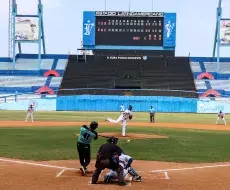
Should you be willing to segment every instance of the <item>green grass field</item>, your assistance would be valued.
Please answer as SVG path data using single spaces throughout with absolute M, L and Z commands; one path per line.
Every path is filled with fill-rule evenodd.
M 169 139 L 144 139 L 132 140 L 130 144 L 125 140 L 119 140 L 119 145 L 129 154 L 135 159 L 144 160 L 171 161 L 176 162 L 191 162 L 195 163 L 206 162 L 217 162 L 230 161 L 230 132 L 208 131 L 203 130 L 181 129 L 174 129 L 158 127 L 156 123 L 155 127 L 132 127 L 128 126 L 128 132 L 135 133 L 141 133 L 163 135 L 167 135 Z M 57 160 L 78 159 L 76 148 L 76 138 L 72 135 L 79 132 L 79 126 L 73 127 L 62 126 L 57 128 L 51 127 L 45 127 L 41 128 L 37 127 L 11 128 L 0 128 L 0 156 L 4 157 L 25 159 L 32 160 Z M 35 115 L 35 121 L 92 121 L 90 120 L 102 121 L 109 116 L 116 118 L 120 113 L 68 112 L 37 112 Z M 160 122 L 183 123 L 214 123 L 216 119 L 216 115 L 208 114 L 204 115 L 192 114 L 170 114 L 157 114 L 156 120 Z M 0 120 L 25 120 L 25 112 L 6 112 L 0 111 Z M 121 132 L 120 127 L 110 126 L 100 126 L 97 132 Z M 101 144 L 105 142 L 105 139 L 100 138 L 92 143 L 92 157 L 95 158 L 96 152 Z M 135 113 L 134 121 L 148 121 L 148 114 L 144 113 Z
M 104 121 L 106 117 L 110 117 L 115 118 L 119 116 L 119 112 L 113 113 L 115 112 L 36 112 L 35 115 L 35 120 L 38 121 L 90 121 L 88 120 Z M 158 113 L 157 112 L 156 117 L 157 122 L 174 123 L 199 123 L 214 124 L 216 120 L 217 116 L 217 114 L 210 114 L 176 113 Z M 0 111 L 0 121 L 2 120 L 19 121 L 24 121 L 26 114 L 26 112 L 18 111 Z M 148 113 L 138 112 L 134 112 L 134 117 L 132 121 L 135 122 L 144 122 L 149 121 L 149 117 Z M 226 116 L 227 121 L 228 120 L 228 116 Z

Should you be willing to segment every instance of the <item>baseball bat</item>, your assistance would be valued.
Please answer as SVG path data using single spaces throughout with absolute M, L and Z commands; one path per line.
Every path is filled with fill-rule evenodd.
M 97 136 L 101 137 L 106 138 L 110 138 L 112 137 L 101 135 L 100 134 Z

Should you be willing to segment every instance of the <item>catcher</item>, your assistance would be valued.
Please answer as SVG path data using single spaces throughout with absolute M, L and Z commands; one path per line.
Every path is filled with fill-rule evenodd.
M 132 176 L 132 181 L 141 182 L 142 180 L 141 176 L 139 175 L 131 165 L 133 162 L 133 158 L 128 155 L 124 154 L 124 152 L 122 152 L 121 156 L 119 158 L 119 162 L 120 166 L 122 166 L 124 170 L 123 174 L 124 178 L 128 175 L 128 174 Z M 104 177 L 104 183 L 111 183 L 118 179 L 118 176 L 116 171 L 110 170 Z
M 227 124 L 225 118 L 225 113 L 221 111 L 218 113 L 218 117 L 216 123 L 217 125 L 218 123 L 218 122 L 221 118 L 224 122 L 226 126 Z
M 133 106 L 129 105 L 128 109 L 123 112 L 119 117 L 117 120 L 114 120 L 110 118 L 108 118 L 104 121 L 109 121 L 111 123 L 116 124 L 120 122 L 122 122 L 122 136 L 125 137 L 126 135 L 126 126 L 128 118 L 130 120 L 131 120 L 133 116 L 132 113 L 132 107 Z

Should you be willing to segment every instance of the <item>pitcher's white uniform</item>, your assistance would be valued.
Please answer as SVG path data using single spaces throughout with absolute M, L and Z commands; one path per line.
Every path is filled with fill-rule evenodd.
M 132 112 L 131 109 L 132 111 L 132 106 L 130 107 L 129 105 L 129 109 L 125 110 L 119 117 L 117 120 L 114 120 L 110 118 L 107 118 L 106 121 L 108 121 L 112 123 L 116 124 L 120 122 L 122 122 L 122 136 L 125 136 L 126 134 L 126 129 L 127 121 L 129 118 L 129 116 L 132 116 Z
M 225 125 L 227 125 L 225 118 L 225 112 L 224 114 L 221 110 L 218 114 L 218 117 L 216 123 L 217 125 L 220 118 L 221 119 L 224 121 Z
M 31 116 L 31 120 L 33 123 L 33 117 L 34 109 L 32 105 L 31 104 L 27 111 L 27 114 L 25 122 L 27 122 L 27 121 L 29 117 L 30 116 Z

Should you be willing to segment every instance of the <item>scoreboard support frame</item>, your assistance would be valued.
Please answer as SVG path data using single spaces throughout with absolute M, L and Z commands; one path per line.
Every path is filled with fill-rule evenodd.
M 13 65 L 13 69 L 15 69 L 16 65 L 16 44 L 18 44 L 18 49 L 20 54 L 22 53 L 22 49 L 21 44 L 24 43 L 33 43 L 38 45 L 38 70 L 40 70 L 41 64 L 41 51 L 43 47 L 43 53 L 46 54 L 45 37 L 44 33 L 43 14 L 43 6 L 41 0 L 37 0 L 38 4 L 38 9 L 37 14 L 33 15 L 24 15 L 18 14 L 17 9 L 17 5 L 16 0 L 13 0 L 9 3 L 13 3 L 10 5 L 10 9 L 12 9 L 9 14 L 11 14 L 10 18 L 12 23 L 12 27 L 11 31 L 13 31 L 9 33 L 10 37 L 9 38 L 13 40 L 9 43 L 12 43 L 13 50 L 12 51 L 12 56 L 13 62 L 12 60 Z M 25 17 L 34 18 L 32 17 L 38 18 L 38 40 L 34 40 L 28 41 L 24 40 L 17 40 L 15 36 L 16 36 L 16 18 L 19 17 Z
M 220 53 L 221 47 L 228 47 L 230 46 L 230 42 L 226 43 L 225 44 L 221 43 L 221 21 L 227 20 L 225 21 L 230 21 L 230 18 L 223 18 L 222 15 L 222 0 L 219 0 L 217 9 L 216 20 L 216 28 L 214 38 L 213 54 L 213 58 L 214 60 L 216 55 L 217 67 L 217 72 L 220 72 Z

